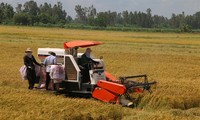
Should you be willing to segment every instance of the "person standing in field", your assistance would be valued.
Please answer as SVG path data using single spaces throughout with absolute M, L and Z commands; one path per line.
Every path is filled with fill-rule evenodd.
M 54 65 L 51 67 L 50 76 L 53 81 L 54 85 L 54 88 L 58 93 L 59 89 L 59 85 L 64 79 L 65 81 L 65 73 L 64 66 L 61 64 L 56 64 L 58 65 Z
M 49 52 L 50 56 L 46 57 L 43 64 L 45 65 L 46 69 L 46 85 L 45 83 L 46 90 L 49 90 L 49 86 L 51 81 L 50 75 L 51 65 L 55 65 L 57 62 L 56 58 L 56 54 L 53 52 Z
M 24 57 L 23 56 L 24 64 L 27 68 L 27 72 L 26 70 L 27 74 L 27 77 L 29 85 L 28 89 L 32 90 L 34 87 L 34 86 L 36 79 L 35 65 L 33 64 L 39 65 L 37 66 L 41 66 L 42 65 L 37 62 L 32 54 L 32 52 L 31 48 L 26 48 L 28 49 L 24 52 L 26 53 Z

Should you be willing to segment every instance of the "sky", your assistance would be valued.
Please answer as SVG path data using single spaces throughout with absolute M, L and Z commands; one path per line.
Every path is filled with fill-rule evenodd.
M 126 10 L 131 11 L 137 11 L 146 12 L 146 11 L 149 7 L 152 11 L 153 16 L 154 15 L 158 15 L 170 18 L 172 14 L 173 13 L 177 14 L 181 14 L 184 11 L 186 15 L 192 15 L 200 11 L 200 0 L 33 0 L 36 1 L 38 5 L 42 4 L 45 2 L 50 3 L 54 5 L 55 4 L 59 1 L 63 4 L 63 9 L 66 10 L 67 14 L 73 18 L 75 18 L 76 13 L 74 9 L 76 5 L 80 5 L 83 7 L 89 7 L 92 5 L 96 8 L 97 12 L 102 12 L 107 11 L 109 10 L 118 12 L 118 13 Z M 17 3 L 24 4 L 24 3 L 29 0 L 0 0 L 0 4 L 2 2 L 11 4 L 14 8 L 17 6 Z

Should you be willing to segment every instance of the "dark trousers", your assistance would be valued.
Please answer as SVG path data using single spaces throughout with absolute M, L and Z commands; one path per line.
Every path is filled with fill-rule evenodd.
M 51 79 L 49 73 L 50 75 L 50 72 L 46 72 L 46 85 L 45 83 L 46 90 L 49 90 L 49 87 L 48 89 Z
M 89 71 L 90 70 L 88 66 L 89 65 L 84 65 L 84 67 L 83 65 L 84 69 L 81 69 L 82 78 L 82 82 L 85 83 L 90 82 L 90 78 Z
M 27 77 L 29 85 L 28 89 L 33 89 L 34 87 L 35 82 L 36 78 L 36 74 L 34 69 L 27 68 Z

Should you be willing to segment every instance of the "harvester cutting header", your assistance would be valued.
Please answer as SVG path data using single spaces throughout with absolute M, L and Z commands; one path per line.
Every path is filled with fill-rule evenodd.
M 45 57 L 48 56 L 49 51 L 56 53 L 57 62 L 64 66 L 65 76 L 64 80 L 59 84 L 61 90 L 67 93 L 76 93 L 84 95 L 90 95 L 94 98 L 105 102 L 122 104 L 124 106 L 134 106 L 134 102 L 130 94 L 136 92 L 142 92 L 146 90 L 151 91 L 151 86 L 157 82 L 148 82 L 147 75 L 125 76 L 118 79 L 105 70 L 105 66 L 102 56 L 98 59 L 93 56 L 89 54 L 92 50 L 88 47 L 104 44 L 101 42 L 91 41 L 75 40 L 77 41 L 64 42 L 64 49 L 58 48 L 38 48 L 38 56 L 43 63 Z M 83 48 L 87 48 L 85 53 L 78 53 L 78 49 L 79 47 Z

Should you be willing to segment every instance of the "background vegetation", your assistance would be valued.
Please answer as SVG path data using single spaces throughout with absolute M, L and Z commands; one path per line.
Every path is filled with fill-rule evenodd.
M 50 119 L 83 119 L 87 120 L 96 119 L 102 120 L 107 119 L 118 119 L 131 120 L 135 119 L 146 120 L 152 119 L 171 120 L 196 120 L 200 119 L 200 80 L 200 35 L 195 33 L 161 33 L 139 32 L 130 32 L 87 30 L 78 30 L 55 28 L 29 27 L 9 26 L 0 26 L 0 47 L 1 51 L 0 68 L 0 119 L 12 120 L 15 119 L 39 119 L 43 120 Z M 23 64 L 22 58 L 27 47 L 31 47 L 34 51 L 34 54 L 37 59 L 37 48 L 44 47 L 54 47 L 63 48 L 63 42 L 72 40 L 73 39 L 94 40 L 104 42 L 105 44 L 96 47 L 92 47 L 94 55 L 98 57 L 103 55 L 107 71 L 118 77 L 121 76 L 143 74 L 147 74 L 150 81 L 155 80 L 158 82 L 157 87 L 153 89 L 153 93 L 151 94 L 146 93 L 137 108 L 132 109 L 128 108 L 124 108 L 118 105 L 107 104 L 94 99 L 76 98 L 61 95 L 57 96 L 52 93 L 41 90 L 36 90 L 30 91 L 27 89 L 28 85 L 27 81 L 22 81 L 19 73 L 19 69 Z M 84 49 L 80 49 L 79 52 L 84 51 Z
M 22 4 L 20 3 L 16 6 L 12 6 L 6 3 L 2 2 L 0 5 L 0 24 L 21 25 L 43 26 L 50 27 L 64 27 L 68 28 L 101 29 L 129 31 L 141 31 L 141 28 L 148 28 L 148 32 L 150 28 L 150 30 L 156 32 L 186 32 L 199 31 L 200 25 L 199 21 L 200 17 L 200 12 L 196 12 L 195 14 L 191 15 L 185 15 L 184 10 L 182 13 L 175 15 L 177 14 L 172 13 L 171 18 L 163 17 L 165 16 L 152 15 L 152 12 L 150 8 L 147 9 L 146 12 L 134 11 L 129 11 L 125 10 L 121 12 L 111 11 L 110 10 L 98 12 L 94 6 L 92 5 L 88 7 L 83 7 L 80 5 L 76 5 L 74 9 L 76 12 L 76 18 L 72 18 L 71 16 L 67 14 L 67 11 L 63 10 L 61 1 L 54 5 L 52 5 L 46 2 L 44 4 L 38 5 L 34 0 L 30 0 Z

